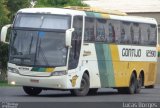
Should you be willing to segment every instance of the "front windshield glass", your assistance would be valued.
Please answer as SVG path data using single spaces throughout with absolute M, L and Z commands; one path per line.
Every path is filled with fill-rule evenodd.
M 63 15 L 56 15 L 40 14 L 18 14 L 16 18 L 16 20 L 14 26 L 15 27 L 20 27 L 35 28 L 51 29 L 59 29 L 63 30 L 68 29 L 68 28 L 70 24 L 69 20 L 70 18 L 69 16 Z
M 42 66 L 47 67 L 64 66 L 66 65 L 67 57 L 67 53 L 68 51 L 66 47 L 65 46 L 65 31 L 67 30 L 58 29 L 57 27 L 56 30 L 54 26 L 54 28 L 45 29 L 49 26 L 46 25 L 46 27 L 42 26 L 45 28 L 36 28 L 38 27 L 36 23 L 35 25 L 34 23 L 26 28 L 25 23 L 23 27 L 17 25 L 21 22 L 18 20 L 16 20 L 15 25 L 11 32 L 10 51 L 10 55 L 9 62 L 14 63 L 18 65 L 31 66 Z M 68 24 L 68 28 L 64 28 L 67 29 L 69 29 L 69 25 Z M 70 20 L 67 20 L 69 24 Z M 33 28 L 30 26 L 34 26 Z

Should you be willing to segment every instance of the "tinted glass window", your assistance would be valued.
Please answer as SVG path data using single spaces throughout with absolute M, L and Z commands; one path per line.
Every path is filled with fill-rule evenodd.
M 134 23 L 132 27 L 133 27 L 133 39 L 132 43 L 138 45 L 139 43 L 140 30 L 139 25 L 138 23 Z
M 141 45 L 148 45 L 148 41 L 150 37 L 148 31 L 149 33 L 149 25 L 147 24 L 140 24 L 141 30 Z
M 95 22 L 94 18 L 90 18 L 86 17 L 85 20 L 85 26 L 84 39 L 85 41 L 90 42 L 95 40 L 95 34 L 94 36 L 95 32 L 94 27 L 94 22 Z
M 79 16 L 75 16 L 74 19 L 73 24 L 73 28 L 76 30 L 73 32 L 72 39 L 72 47 L 70 51 L 69 62 L 69 69 L 73 69 L 77 67 L 79 59 L 80 52 L 81 46 L 82 32 L 83 21 L 83 17 Z
M 106 41 L 107 36 L 106 38 L 106 31 L 105 33 L 107 26 L 106 22 L 108 22 L 104 19 L 96 19 L 96 40 L 97 42 L 101 41 L 99 42 L 104 41 L 102 42 Z
M 150 25 L 150 29 L 149 34 L 150 32 L 149 43 L 151 45 L 156 45 L 157 39 L 157 30 L 155 25 Z

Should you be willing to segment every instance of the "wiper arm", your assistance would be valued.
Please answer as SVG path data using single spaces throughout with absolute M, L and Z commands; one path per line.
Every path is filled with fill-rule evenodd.
M 32 35 L 31 40 L 29 47 L 29 54 L 31 54 L 31 49 L 33 40 L 33 36 Z

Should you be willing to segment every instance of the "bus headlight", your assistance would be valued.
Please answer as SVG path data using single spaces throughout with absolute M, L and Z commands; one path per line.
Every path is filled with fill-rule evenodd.
M 65 71 L 54 71 L 56 72 L 52 72 L 51 75 L 52 76 L 59 76 L 66 75 L 68 73 Z
M 15 73 L 19 74 L 19 73 L 18 69 L 13 68 L 9 67 L 7 69 L 8 72 Z

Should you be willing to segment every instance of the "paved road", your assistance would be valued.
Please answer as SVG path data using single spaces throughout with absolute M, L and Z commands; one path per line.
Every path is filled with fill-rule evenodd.
M 44 91 L 38 96 L 29 96 L 24 93 L 21 87 L 0 87 L 0 101 L 3 102 L 5 101 L 10 102 L 160 102 L 160 85 L 156 85 L 154 89 L 142 89 L 141 93 L 139 94 L 130 95 L 128 94 L 119 94 L 118 95 L 117 90 L 109 88 L 104 89 L 100 89 L 97 94 L 93 96 L 77 97 L 70 95 L 70 92 L 66 91 L 54 91 L 48 90 L 50 91 Z

